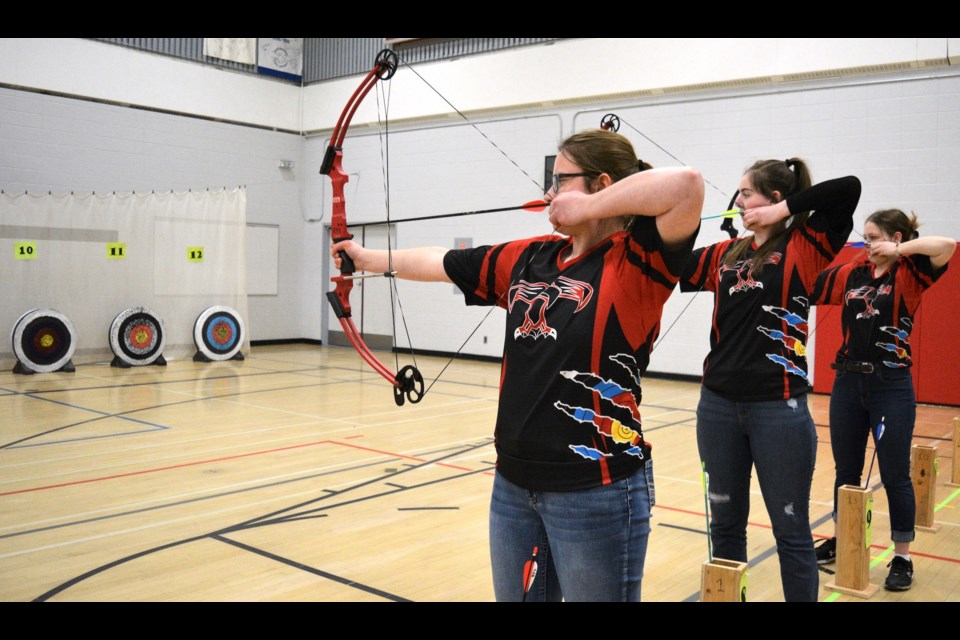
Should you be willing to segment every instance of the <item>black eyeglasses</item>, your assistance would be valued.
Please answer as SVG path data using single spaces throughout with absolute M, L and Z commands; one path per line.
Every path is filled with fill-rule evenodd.
M 599 174 L 591 172 L 582 172 L 578 173 L 557 173 L 552 175 L 552 188 L 555 193 L 559 192 L 562 181 L 569 178 L 578 177 L 589 177 L 594 178 L 598 176 Z

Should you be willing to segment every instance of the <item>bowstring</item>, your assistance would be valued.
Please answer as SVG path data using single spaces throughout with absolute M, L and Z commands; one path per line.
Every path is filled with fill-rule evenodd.
M 701 292 L 713 274 L 708 274 L 704 281 L 691 297 L 687 303 L 676 317 L 650 348 L 649 354 L 652 354 L 660 345 L 672 329 L 685 313 Z M 618 120 L 627 126 L 657 148 L 674 160 L 684 166 L 689 167 L 691 166 L 680 159 L 627 121 L 617 116 Z M 709 185 L 719 193 L 726 199 L 730 197 L 722 190 L 704 177 L 704 182 Z M 745 229 L 737 232 L 737 239 L 738 238 Z
M 466 345 L 490 316 L 520 277 L 524 274 L 546 244 L 548 243 L 542 240 L 534 253 L 498 297 L 453 355 L 446 362 L 432 382 L 427 386 L 422 395 L 425 396 L 439 380 L 448 367 L 458 358 Z M 468 124 L 475 130 L 506 159 L 512 164 L 536 186 L 538 192 L 542 192 L 542 185 L 525 170 L 461 111 L 455 106 L 429 82 L 408 62 L 397 53 L 398 63 L 401 63 L 415 75 Z M 547 237 L 558 234 L 555 228 Z M 411 355 L 413 351 L 411 343 Z
M 663 341 L 667 335 L 680 319 L 703 289 L 709 279 L 714 275 L 709 273 L 707 277 L 678 315 L 657 340 L 649 352 L 652 353 Z M 684 166 L 690 166 L 634 126 L 629 122 L 618 116 L 620 121 L 670 157 Z M 809 344 L 812 337 L 820 323 L 825 320 L 832 310 L 834 305 L 816 305 L 828 307 L 823 314 L 817 313 L 817 321 L 805 339 L 805 346 Z M 704 177 L 704 182 L 709 185 L 726 198 L 730 197 L 725 192 Z M 854 224 L 853 231 L 862 238 L 866 238 L 858 231 Z M 808 318 L 812 305 L 808 300 L 807 308 Z M 742 233 L 747 230 L 745 228 L 737 233 L 737 239 L 740 239 Z
M 381 161 L 381 168 L 384 185 L 384 194 L 387 228 L 387 235 L 388 273 L 393 273 L 391 209 L 390 200 L 389 143 L 389 105 L 392 88 L 384 88 L 384 82 L 378 82 L 376 94 L 378 121 L 378 134 L 380 143 Z M 399 349 L 396 344 L 397 328 L 397 309 L 398 309 L 414 368 L 419 370 L 396 281 L 397 277 L 389 276 L 389 284 L 392 333 L 394 344 L 395 367 L 398 373 L 400 369 L 399 358 Z M 383 116 L 381 119 L 381 98 Z

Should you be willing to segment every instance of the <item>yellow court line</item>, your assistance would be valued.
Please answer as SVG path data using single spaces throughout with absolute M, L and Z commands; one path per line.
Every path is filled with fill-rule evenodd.
M 870 564 L 870 569 L 872 569 L 881 563 L 894 551 L 895 547 L 891 544 L 889 547 L 877 556 L 873 557 Z
M 876 566 L 884 561 L 894 550 L 894 546 L 891 545 L 877 556 L 873 557 L 870 564 L 870 569 L 872 569 Z M 833 592 L 822 601 L 825 602 L 832 602 L 836 600 L 841 596 L 841 592 Z
M 960 494 L 960 488 L 953 491 L 944 501 L 935 506 L 934 511 L 938 511 L 944 507 L 955 498 Z

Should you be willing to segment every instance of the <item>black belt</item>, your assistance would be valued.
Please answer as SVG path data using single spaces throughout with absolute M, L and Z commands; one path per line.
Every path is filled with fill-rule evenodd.
M 872 374 L 877 370 L 877 366 L 871 362 L 867 362 L 848 360 L 843 360 L 845 361 L 831 363 L 831 369 L 857 373 Z

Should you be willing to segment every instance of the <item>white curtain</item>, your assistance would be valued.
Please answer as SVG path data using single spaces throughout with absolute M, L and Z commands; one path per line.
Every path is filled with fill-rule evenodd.
M 245 245 L 246 195 L 244 188 L 177 193 L 52 195 L 0 194 L 0 272 L 0 331 L 9 336 L 18 317 L 34 308 L 52 308 L 68 316 L 76 329 L 76 350 L 73 360 L 78 364 L 112 359 L 108 335 L 111 323 L 118 313 L 130 307 L 146 307 L 162 318 L 166 326 L 165 359 L 190 357 L 194 354 L 193 327 L 198 316 L 211 305 L 225 305 L 235 309 L 247 325 L 241 353 L 248 354 L 250 326 L 247 315 L 246 249 Z M 0 343 L 0 368 L 10 368 L 16 362 L 9 337 Z

